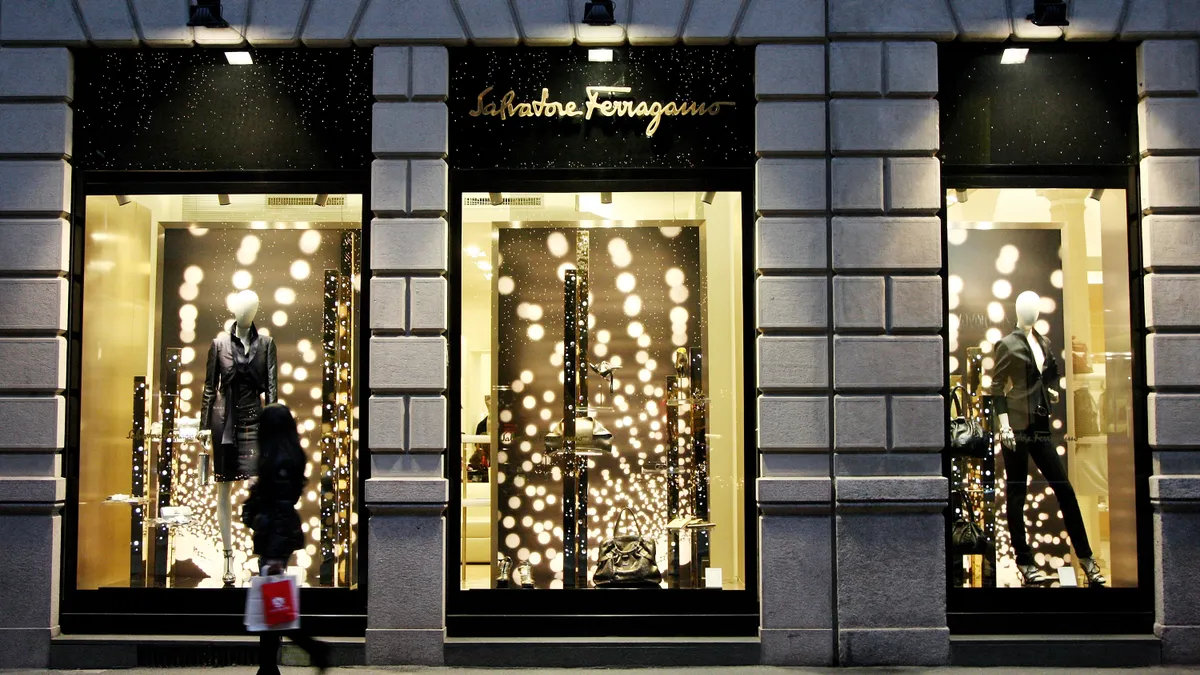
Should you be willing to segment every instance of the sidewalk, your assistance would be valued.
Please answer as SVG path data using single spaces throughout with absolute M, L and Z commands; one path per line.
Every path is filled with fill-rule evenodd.
M 1200 667 L 1131 668 L 1127 669 L 1075 668 L 771 668 L 764 665 L 746 665 L 746 667 L 722 668 L 687 668 L 547 669 L 543 670 L 470 668 L 330 668 L 327 673 L 341 675 L 499 675 L 574 675 L 580 673 L 602 673 L 609 675 L 834 675 L 848 674 L 909 675 L 941 674 L 966 675 L 1074 675 L 1126 673 L 1146 673 L 1168 675 L 1187 673 L 1200 673 Z M 220 675 L 255 675 L 257 668 L 238 667 L 234 668 L 183 668 L 171 670 L 141 668 L 132 670 L 91 669 L 87 670 L 0 670 L 1 675 L 150 675 L 197 673 L 212 673 Z M 317 672 L 310 668 L 281 667 L 282 675 L 306 675 Z

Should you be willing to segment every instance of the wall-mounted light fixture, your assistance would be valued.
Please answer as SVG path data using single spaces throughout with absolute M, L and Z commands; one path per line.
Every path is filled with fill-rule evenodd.
M 115 196 L 117 203 L 118 201 L 119 206 L 123 206 L 128 204 L 132 201 L 130 197 L 126 195 L 117 195 Z
M 1029 52 L 1029 48 L 1006 48 L 1002 54 L 1001 63 L 1006 65 L 1017 64 L 1021 64 L 1025 63 Z
M 1067 18 L 1067 3 L 1063 0 L 1034 0 L 1034 13 L 1027 15 L 1027 19 L 1037 26 L 1051 26 L 1060 27 L 1069 25 Z
M 234 65 L 252 65 L 254 62 L 251 53 L 247 51 L 226 51 L 225 56 L 229 64 Z
M 329 196 L 328 194 L 317 194 L 314 200 L 314 205 L 318 207 L 325 207 L 328 200 Z
M 1097 202 L 1100 202 L 1106 189 L 1100 188 L 1096 189 L 1092 189 L 1088 194 L 1087 199 Z
M 955 195 L 957 200 L 960 204 L 969 202 L 969 195 L 968 190 L 964 189 L 955 189 Z
M 608 26 L 616 24 L 614 2 L 611 0 L 593 0 L 586 2 L 584 12 L 582 23 L 594 26 Z
M 222 18 L 221 0 L 196 0 L 195 4 L 191 5 L 189 9 L 189 20 L 186 26 L 195 27 L 218 28 L 229 28 L 229 23 Z
M 227 194 L 218 194 L 218 201 L 221 206 L 227 206 L 231 204 L 230 196 Z
M 715 199 L 716 193 L 715 191 L 711 191 L 703 193 L 702 197 L 702 201 L 704 204 L 711 205 Z
M 602 192 L 600 199 L 600 204 L 612 204 L 612 192 Z
M 503 205 L 504 200 L 501 192 L 489 192 L 489 201 L 492 206 L 499 206 Z

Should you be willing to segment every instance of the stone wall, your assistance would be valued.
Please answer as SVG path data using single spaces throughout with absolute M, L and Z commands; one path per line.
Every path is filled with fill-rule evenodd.
M 1157 605 L 1155 631 L 1162 638 L 1164 663 L 1200 663 L 1200 593 L 1193 582 L 1200 570 L 1200 553 L 1195 544 L 1200 534 L 1200 399 L 1200 261 L 1200 97 L 1200 44 L 1190 40 L 1147 40 L 1138 51 L 1139 111 L 1143 229 L 1144 300 L 1147 332 L 1146 341 L 1149 440 L 1154 456 L 1154 474 L 1149 485 L 1154 509 L 1155 571 Z

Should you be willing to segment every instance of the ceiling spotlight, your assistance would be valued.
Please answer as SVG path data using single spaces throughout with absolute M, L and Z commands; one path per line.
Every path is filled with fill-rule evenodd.
M 218 28 L 229 28 L 229 23 L 223 19 L 221 14 L 222 10 L 220 0 L 196 0 L 195 4 L 189 7 L 189 20 L 186 26 L 195 27 Z
M 498 192 L 489 192 L 489 199 L 491 206 L 501 206 L 504 201 L 502 193 Z
M 1029 52 L 1029 48 L 1006 48 L 1002 54 L 1001 63 L 1006 65 L 1017 64 L 1024 64 Z
M 1068 26 L 1067 13 L 1067 3 L 1063 0 L 1034 0 L 1034 13 L 1027 15 L 1027 19 L 1037 26 Z
M 218 201 L 221 206 L 227 206 L 231 204 L 230 196 L 227 194 L 218 194 Z
M 967 203 L 969 199 L 969 195 L 967 189 L 955 189 L 955 195 L 958 203 Z
M 601 204 L 612 204 L 612 192 L 601 192 L 600 195 L 600 200 Z
M 702 201 L 704 204 L 711 205 L 715 199 L 716 193 L 715 191 L 711 191 L 703 193 L 702 197 Z
M 582 23 L 594 26 L 608 26 L 616 24 L 614 2 L 611 0 L 595 0 L 586 2 L 585 6 L 583 19 Z
M 318 207 L 325 207 L 329 196 L 328 194 L 317 194 L 314 200 L 314 205 Z
M 122 206 L 129 204 L 132 201 L 130 197 L 126 195 L 116 195 L 115 197 L 119 205 Z
M 1087 199 L 1098 202 L 1102 199 L 1105 189 L 1097 188 L 1098 189 L 1093 189 L 1088 193 Z
M 229 64 L 234 65 L 251 65 L 254 63 L 251 53 L 247 51 L 226 51 L 225 56 Z

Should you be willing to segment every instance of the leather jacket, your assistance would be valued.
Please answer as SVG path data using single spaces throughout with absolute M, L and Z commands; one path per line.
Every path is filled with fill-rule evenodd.
M 260 336 L 255 326 L 251 324 L 248 337 L 249 345 L 248 353 L 243 343 L 236 335 L 236 323 L 229 333 L 220 335 L 212 341 L 208 355 L 201 408 L 200 428 L 212 431 L 213 444 L 236 444 L 236 427 L 241 426 L 252 426 L 256 424 L 263 405 L 261 396 L 266 394 L 266 404 L 276 402 L 278 398 L 278 381 L 276 347 L 271 336 Z
M 1044 356 L 1043 368 L 1038 372 L 1035 359 L 1024 334 L 1017 329 L 994 344 L 995 365 L 993 369 L 992 386 L 997 414 L 1008 413 L 1010 428 L 1020 431 L 1047 420 L 1050 414 L 1051 406 L 1046 389 L 1056 387 L 1060 376 L 1057 361 L 1052 352 L 1049 340 L 1035 331 L 1031 333 L 1038 341 Z

